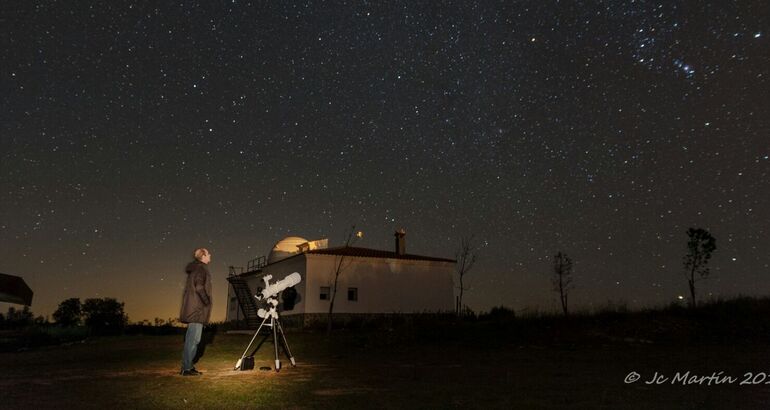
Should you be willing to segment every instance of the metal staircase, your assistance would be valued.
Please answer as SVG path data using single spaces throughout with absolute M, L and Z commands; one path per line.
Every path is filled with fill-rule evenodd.
M 243 318 L 250 329 L 256 329 L 262 321 L 257 314 L 258 310 L 254 295 L 250 289 L 245 279 L 235 273 L 237 268 L 231 267 L 230 274 L 227 279 L 232 286 L 242 312 L 243 312 L 245 317 Z

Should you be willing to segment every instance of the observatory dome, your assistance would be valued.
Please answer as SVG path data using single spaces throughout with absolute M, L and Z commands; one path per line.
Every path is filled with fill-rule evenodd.
M 269 254 L 267 261 L 268 264 L 274 263 L 300 253 L 299 246 L 308 242 L 308 240 L 301 237 L 294 236 L 290 236 L 282 239 L 276 243 Z

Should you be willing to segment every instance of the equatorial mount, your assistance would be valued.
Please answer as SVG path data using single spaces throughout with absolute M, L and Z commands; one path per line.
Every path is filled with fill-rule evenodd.
M 253 366 L 253 356 L 270 335 L 270 334 L 265 335 L 263 339 L 251 353 L 247 356 L 251 346 L 263 327 L 270 327 L 274 345 L 275 363 L 275 369 L 277 373 L 281 369 L 281 363 L 279 357 L 278 349 L 279 343 L 293 366 L 296 366 L 296 362 L 290 351 L 280 320 L 280 316 L 277 309 L 278 304 L 277 295 L 286 288 L 296 285 L 301 281 L 301 276 L 296 271 L 283 279 L 272 284 L 268 283 L 273 275 L 266 275 L 262 278 L 265 283 L 265 288 L 259 293 L 254 295 L 256 299 L 265 303 L 265 308 L 258 309 L 258 316 L 263 319 L 240 359 L 235 364 L 234 370 L 247 370 L 244 365 L 244 361 L 248 357 Z

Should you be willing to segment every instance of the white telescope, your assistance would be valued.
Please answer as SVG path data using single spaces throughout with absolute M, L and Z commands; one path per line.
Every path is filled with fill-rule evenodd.
M 297 272 L 288 275 L 279 281 L 270 284 L 273 275 L 266 275 L 262 278 L 265 284 L 265 288 L 258 293 L 254 295 L 256 299 L 267 302 L 265 308 L 259 309 L 257 313 L 259 317 L 263 319 L 240 359 L 236 363 L 235 370 L 244 370 L 253 368 L 253 356 L 256 351 L 262 344 L 261 342 L 250 355 L 250 366 L 243 363 L 250 348 L 263 326 L 271 327 L 274 346 L 275 358 L 275 370 L 279 371 L 281 365 L 278 354 L 279 345 L 283 346 L 284 351 L 291 362 L 292 366 L 296 365 L 295 360 L 290 351 L 281 325 L 277 308 L 278 304 L 277 295 L 281 292 L 301 282 L 301 275 Z M 265 335 L 264 342 L 269 335 Z
M 301 282 L 301 276 L 297 271 L 270 285 L 269 280 L 272 279 L 272 275 L 267 275 L 262 278 L 265 283 L 265 288 L 258 294 L 254 296 L 260 300 L 272 297 L 276 295 L 287 288 L 294 286 Z

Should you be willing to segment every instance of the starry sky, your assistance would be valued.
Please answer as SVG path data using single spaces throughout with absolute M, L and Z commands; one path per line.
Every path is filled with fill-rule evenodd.
M 365 233 L 357 246 L 392 250 L 394 230 L 405 228 L 408 253 L 452 258 L 462 235 L 476 237 L 479 261 L 467 277 L 466 303 L 478 312 L 502 305 L 521 311 L 556 311 L 558 301 L 550 282 L 552 255 L 561 250 L 575 260 L 572 306 L 583 310 L 619 303 L 634 308 L 667 304 L 688 292 L 682 266 L 689 226 L 706 228 L 718 239 L 710 278 L 697 286 L 703 298 L 770 294 L 770 176 L 770 9 L 765 1 L 521 1 L 230 2 L 4 1 L 0 12 L 0 272 L 22 276 L 35 291 L 34 314 L 50 315 L 64 298 L 114 297 L 124 302 L 130 320 L 177 317 L 184 278 L 183 268 L 198 245 L 211 249 L 215 294 L 214 320 L 224 318 L 228 267 L 268 253 L 275 242 L 288 235 L 330 239 L 331 246 L 343 244 L 352 224 Z

